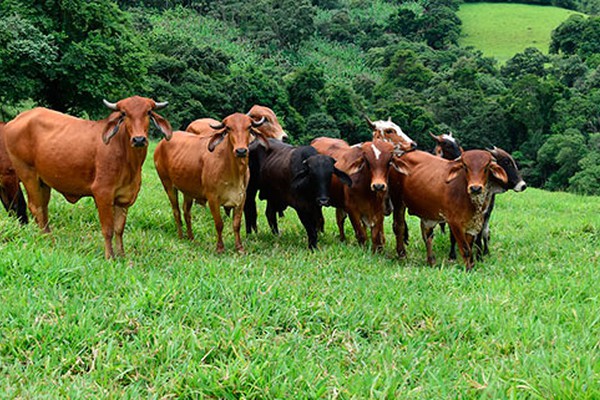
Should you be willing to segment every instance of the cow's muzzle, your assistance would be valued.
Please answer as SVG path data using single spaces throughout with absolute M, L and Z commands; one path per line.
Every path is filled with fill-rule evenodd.
M 244 158 L 247 156 L 248 150 L 247 148 L 239 148 L 235 149 L 235 156 L 239 158 Z
M 321 197 L 317 199 L 317 202 L 319 206 L 328 206 L 329 204 L 329 198 L 327 197 Z
M 480 185 L 473 185 L 469 186 L 469 192 L 472 194 L 481 194 L 483 189 L 484 188 Z
M 131 139 L 131 145 L 134 147 L 143 147 L 147 146 L 148 142 L 147 138 L 143 136 L 136 136 Z
M 371 190 L 376 192 L 385 191 L 387 188 L 386 184 L 382 183 L 376 183 L 371 185 Z
M 516 185 L 515 186 L 513 190 L 516 192 L 519 192 L 524 191 L 527 187 L 525 181 L 521 181 Z

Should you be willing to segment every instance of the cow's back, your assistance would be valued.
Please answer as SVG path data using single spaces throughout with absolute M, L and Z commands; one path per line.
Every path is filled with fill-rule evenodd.
M 91 195 L 91 186 L 96 176 L 96 165 L 99 161 L 96 156 L 99 149 L 106 153 L 110 151 L 107 146 L 102 143 L 102 123 L 84 120 L 43 108 L 36 108 L 21 114 L 6 125 L 6 144 L 11 160 L 15 166 L 32 170 L 49 186 L 66 195 L 78 196 Z M 105 145 L 107 149 L 100 148 Z
M 293 173 L 291 170 L 291 161 L 292 155 L 295 150 L 293 146 L 288 145 L 272 139 L 269 142 L 270 147 L 266 154 L 260 167 L 260 198 L 274 200 L 278 202 L 285 201 L 288 196 Z
M 196 120 L 191 123 L 186 127 L 185 131 L 198 135 L 204 136 L 208 136 L 212 135 L 215 131 L 210 125 L 218 126 L 221 122 L 211 118 L 202 118 Z
M 170 141 L 161 140 L 157 146 L 154 153 L 154 160 L 156 168 L 161 180 L 167 179 L 172 182 L 174 187 L 191 196 L 198 199 L 204 200 L 205 196 L 203 188 L 203 164 L 204 157 L 210 157 L 212 154 L 208 152 L 208 138 L 203 138 L 189 132 L 175 131 Z

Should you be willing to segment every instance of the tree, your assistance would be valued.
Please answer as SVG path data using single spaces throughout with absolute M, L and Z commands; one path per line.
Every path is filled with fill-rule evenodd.
M 92 2 L 80 0 L 39 2 L 30 0 L 24 0 L 19 2 L 3 2 L 3 15 L 15 15 L 18 20 L 23 21 L 27 34 L 31 33 L 33 40 L 29 42 L 32 46 L 25 66 L 31 68 L 39 66 L 42 57 L 43 68 L 38 68 L 37 71 L 28 70 L 25 75 L 29 77 L 33 86 L 38 86 L 35 90 L 26 92 L 25 95 L 56 110 L 78 113 L 85 111 L 93 115 L 106 115 L 100 99 L 105 98 L 113 101 L 141 91 L 146 74 L 147 53 L 142 43 L 134 33 L 128 14 L 120 10 L 112 0 L 101 0 Z M 23 41 L 18 47 L 25 49 Z M 36 49 L 41 51 L 38 55 Z

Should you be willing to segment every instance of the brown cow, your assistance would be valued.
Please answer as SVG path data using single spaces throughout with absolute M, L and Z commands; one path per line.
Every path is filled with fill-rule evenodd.
M 74 203 L 84 196 L 93 196 L 97 207 L 105 244 L 105 258 L 114 258 L 112 240 L 114 235 L 117 255 L 124 255 L 122 237 L 128 209 L 136 200 L 141 184 L 141 168 L 147 154 L 148 132 L 150 120 L 160 129 L 168 140 L 172 134 L 170 123 L 153 111 L 165 107 L 167 102 L 157 103 L 152 99 L 135 96 L 121 100 L 115 104 L 104 101 L 105 105 L 113 111 L 106 120 L 88 121 L 43 108 L 37 108 L 22 113 L 5 126 L 6 146 L 15 169 L 27 192 L 30 210 L 40 228 L 46 232 L 50 231 L 48 223 L 48 205 L 52 188 L 63 194 L 69 202 Z
M 9 157 L 5 146 L 4 133 L 4 127 L 5 123 L 0 122 L 0 199 L 5 208 L 10 214 L 14 214 L 22 224 L 28 223 L 27 208 L 27 204 L 20 187 L 20 183 Z
M 347 214 L 350 218 L 358 243 L 362 245 L 366 242 L 366 231 L 365 226 L 371 228 L 372 251 L 376 252 L 383 248 L 385 241 L 383 227 L 385 199 L 388 185 L 388 173 L 390 165 L 393 164 L 392 154 L 395 147 L 390 143 L 379 140 L 350 146 L 343 140 L 323 137 L 312 140 L 311 144 L 319 153 L 331 156 L 336 159 L 338 168 L 351 176 L 352 186 L 342 184 L 336 176 L 332 177 L 330 193 L 330 205 L 336 208 L 336 218 L 341 240 L 345 240 L 344 227 L 344 221 Z
M 404 152 L 410 151 L 416 149 L 417 143 L 404 133 L 400 127 L 391 120 L 391 116 L 387 121 L 381 120 L 372 122 L 368 117 L 364 117 L 372 130 L 373 140 L 377 140 L 378 139 L 392 143 L 397 151 Z
M 243 251 L 240 234 L 240 228 L 249 177 L 248 160 L 248 145 L 253 134 L 268 147 L 268 143 L 257 129 L 265 120 L 255 121 L 246 114 L 236 113 L 226 117 L 223 121 L 210 126 L 214 133 L 210 136 L 204 136 L 181 131 L 175 132 L 171 141 L 161 141 L 155 150 L 154 161 L 159 176 L 170 201 L 179 237 L 183 237 L 178 197 L 178 191 L 182 191 L 184 198 L 184 217 L 186 224 L 188 239 L 194 239 L 191 224 L 191 209 L 194 199 L 201 204 L 208 203 L 217 231 L 217 253 L 225 250 L 222 238 L 223 223 L 220 212 L 221 205 L 227 209 L 234 208 L 233 227 L 237 251 Z
M 472 246 L 475 236 L 481 231 L 484 218 L 483 214 L 487 207 L 491 198 L 488 188 L 488 179 L 492 176 L 504 183 L 508 182 L 506 172 L 499 166 L 489 152 L 480 150 L 471 150 L 463 153 L 459 160 L 449 161 L 421 151 L 415 151 L 407 153 L 397 159 L 400 172 L 392 170 L 390 174 L 390 191 L 394 208 L 394 231 L 396 235 L 396 249 L 400 257 L 405 256 L 404 242 L 405 212 L 406 207 L 410 214 L 420 217 L 422 234 L 427 248 L 427 260 L 430 265 L 436 264 L 432 250 L 433 228 L 440 222 L 447 222 L 457 242 L 467 270 L 473 269 L 473 261 Z
M 247 114 L 249 116 L 256 122 L 265 121 L 256 128 L 265 138 L 274 138 L 285 142 L 288 138 L 288 136 L 281 126 L 274 112 L 270 108 L 258 105 L 254 105 Z M 198 119 L 189 124 L 185 131 L 204 136 L 211 136 L 214 132 L 210 125 L 218 125 L 219 121 L 209 118 L 201 118 L 203 119 Z

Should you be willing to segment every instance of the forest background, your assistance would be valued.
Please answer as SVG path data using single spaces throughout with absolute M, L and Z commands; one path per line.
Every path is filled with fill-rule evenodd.
M 295 144 L 303 144 L 318 136 L 340 137 L 354 144 L 371 136 L 364 115 L 374 120 L 391 118 L 426 151 L 433 144 L 427 133 L 453 133 L 465 148 L 501 147 L 513 154 L 521 166 L 529 186 L 600 195 L 600 2 L 593 0 L 532 0 L 519 3 L 562 7 L 583 13 L 571 16 L 552 32 L 548 55 L 532 46 L 502 64 L 472 47 L 460 47 L 461 22 L 457 15 L 461 2 L 454 0 L 262 0 L 247 2 L 236 0 L 98 0 L 0 0 L 0 119 L 8 121 L 21 110 L 41 105 L 88 118 L 103 118 L 106 114 L 101 99 L 113 101 L 136 94 L 170 102 L 164 114 L 176 129 L 182 129 L 195 118 L 208 117 L 220 119 L 233 112 L 246 112 L 254 103 L 273 107 Z

